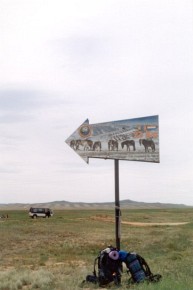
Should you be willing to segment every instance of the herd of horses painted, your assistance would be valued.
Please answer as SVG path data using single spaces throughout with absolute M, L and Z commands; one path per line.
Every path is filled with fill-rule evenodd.
M 70 144 L 71 148 L 72 148 L 77 151 L 78 150 L 91 151 L 101 151 L 102 149 L 102 145 L 100 141 L 96 141 L 94 142 L 91 140 L 71 140 Z M 139 139 L 139 144 L 144 146 L 145 151 L 146 153 L 149 152 L 149 148 L 150 148 L 150 152 L 155 152 L 155 144 L 153 140 L 145 139 Z M 136 149 L 135 142 L 134 140 L 127 140 L 120 143 L 122 149 L 126 148 L 127 151 L 130 151 L 130 145 L 132 148 L 134 152 Z M 119 142 L 115 140 L 109 140 L 108 143 L 108 150 L 111 151 L 118 151 L 119 149 Z

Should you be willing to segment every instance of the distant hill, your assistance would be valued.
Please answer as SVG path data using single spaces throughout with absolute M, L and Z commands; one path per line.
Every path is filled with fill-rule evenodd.
M 23 203 L 4 204 L 0 204 L 0 210 L 27 210 L 31 207 L 43 207 L 50 208 L 54 210 L 73 209 L 105 209 L 114 209 L 115 204 L 114 202 L 94 203 L 79 202 L 59 201 L 52 201 L 54 202 L 43 203 L 21 204 Z M 120 201 L 121 210 L 122 209 L 152 209 L 173 208 L 184 208 L 189 207 L 189 206 L 182 204 L 160 203 L 159 202 L 155 203 L 149 203 L 133 201 L 128 199 Z

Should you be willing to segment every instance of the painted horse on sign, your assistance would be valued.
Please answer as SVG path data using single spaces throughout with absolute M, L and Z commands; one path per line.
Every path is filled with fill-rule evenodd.
M 155 153 L 155 144 L 153 140 L 143 139 L 139 139 L 139 144 L 142 145 L 142 143 L 145 148 L 145 152 L 149 152 L 148 148 L 151 148 L 153 153 L 154 151 Z
M 134 147 L 133 148 L 133 152 L 134 151 L 136 150 L 135 145 L 135 141 L 133 140 L 128 140 L 121 142 L 121 146 L 123 150 L 124 146 L 126 146 L 128 152 L 128 148 L 130 152 L 130 146 Z

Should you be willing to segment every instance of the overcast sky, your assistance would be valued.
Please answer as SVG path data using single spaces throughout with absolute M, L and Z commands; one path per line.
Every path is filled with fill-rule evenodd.
M 90 159 L 89 166 L 64 142 L 88 117 L 90 124 L 155 115 L 159 115 L 160 137 L 160 163 L 150 163 L 126 161 L 119 161 L 120 187 L 120 200 L 127 199 L 148 202 L 181 203 L 193 206 L 193 4 L 190 0 L 29 0 L 0 0 L 0 175 L 0 203 L 28 203 L 60 200 L 90 202 L 114 201 L 114 160 Z

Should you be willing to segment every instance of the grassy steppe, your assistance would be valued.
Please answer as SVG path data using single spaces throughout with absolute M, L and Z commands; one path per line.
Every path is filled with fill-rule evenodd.
M 30 219 L 27 212 L 23 211 L 18 211 L 0 212 L 0 214 L 9 214 L 9 219 L 0 219 L 0 290 L 34 289 L 49 290 L 70 290 L 81 289 L 81 283 L 87 274 L 92 274 L 93 268 L 93 262 L 99 251 L 110 244 L 115 245 L 115 236 L 114 211 L 100 210 L 69 210 L 67 211 L 55 211 L 54 216 L 49 219 Z M 155 210 L 151 209 L 143 210 L 122 210 L 122 220 L 130 222 L 160 223 L 173 222 L 189 222 L 188 224 L 182 225 L 168 225 L 138 226 L 123 224 L 121 226 L 121 249 L 138 252 L 146 259 L 153 273 L 160 273 L 163 277 L 162 281 L 157 284 L 144 284 L 128 286 L 127 282 L 129 277 L 124 269 L 121 289 L 158 290 L 193 290 L 193 209 L 190 208 L 186 209 L 171 209 Z M 97 285 L 85 284 L 82 289 L 98 289 Z M 110 285 L 106 288 L 115 289 L 114 285 Z

